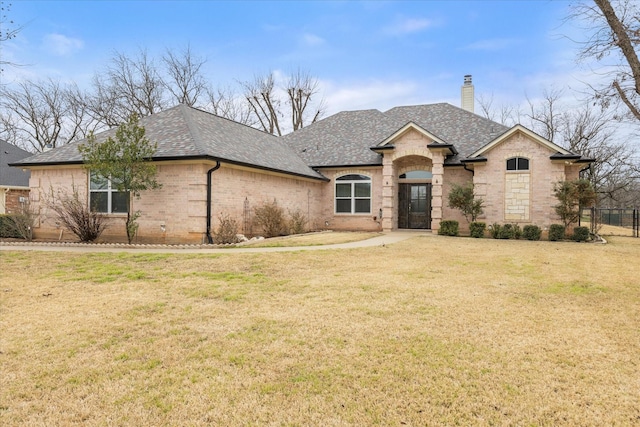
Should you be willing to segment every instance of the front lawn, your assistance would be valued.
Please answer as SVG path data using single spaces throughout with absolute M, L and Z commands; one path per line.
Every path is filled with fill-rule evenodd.
M 198 426 L 275 425 L 279 426 L 452 425 L 603 426 L 640 424 L 640 239 L 613 237 L 608 245 L 469 239 L 423 236 L 385 247 L 281 253 L 165 254 L 68 253 L 0 251 L 0 425 L 77 425 Z

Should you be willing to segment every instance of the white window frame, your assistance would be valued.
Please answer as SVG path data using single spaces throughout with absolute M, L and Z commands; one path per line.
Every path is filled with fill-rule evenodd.
M 352 174 L 344 174 L 336 177 L 334 187 L 334 213 L 338 215 L 370 215 L 372 210 L 372 180 L 370 176 L 362 174 L 350 173 Z M 369 196 L 356 196 L 356 184 L 369 184 Z M 369 210 L 365 212 L 356 212 L 356 200 L 369 200 Z M 350 212 L 338 212 L 338 200 L 350 200 Z M 350 185 L 350 196 L 338 196 L 338 191 L 337 189 L 339 184 Z M 358 179 L 354 179 L 350 180 L 346 179 L 341 179 L 349 176 L 358 176 L 362 178 Z
M 92 177 L 96 176 L 98 175 L 94 172 L 89 171 L 89 181 L 88 185 L 89 189 L 88 194 L 88 201 L 90 210 L 94 212 L 94 209 L 91 202 L 93 193 L 107 193 L 107 211 L 95 211 L 97 212 L 107 214 L 127 214 L 127 211 L 121 211 L 113 212 L 113 206 L 112 202 L 114 193 L 122 193 L 112 186 L 112 182 L 110 178 L 106 178 L 102 177 L 101 178 L 106 180 L 106 188 L 92 188 Z M 124 192 L 128 194 L 130 192 Z

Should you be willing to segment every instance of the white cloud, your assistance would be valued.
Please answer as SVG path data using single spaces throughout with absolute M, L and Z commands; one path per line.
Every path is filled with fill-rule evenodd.
M 316 35 L 308 33 L 306 33 L 302 35 L 301 42 L 303 45 L 310 47 L 316 47 L 325 44 L 325 40 L 322 38 Z
M 520 43 L 517 39 L 501 38 L 497 38 L 493 39 L 480 40 L 471 44 L 465 47 L 467 49 L 474 50 L 491 51 L 495 51 L 504 50 L 512 47 Z
M 406 105 L 420 103 L 419 94 L 419 85 L 412 81 L 393 81 L 371 80 L 366 82 L 353 84 L 336 83 L 325 81 L 320 81 L 325 102 L 328 107 L 327 116 L 344 110 L 377 109 L 383 111 L 399 105 Z
M 422 31 L 432 26 L 433 22 L 427 19 L 423 18 L 399 18 L 392 24 L 384 28 L 384 32 L 391 35 L 400 35 L 414 33 Z
M 82 40 L 65 36 L 61 34 L 53 33 L 45 36 L 43 42 L 44 48 L 52 54 L 56 56 L 68 56 L 81 49 L 85 46 Z

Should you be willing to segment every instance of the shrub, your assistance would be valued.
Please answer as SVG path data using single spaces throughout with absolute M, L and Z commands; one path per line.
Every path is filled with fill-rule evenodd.
M 238 242 L 238 225 L 236 220 L 232 218 L 227 214 L 220 213 L 218 217 L 219 224 L 217 230 L 213 234 L 213 240 L 215 244 L 233 244 Z
M 287 224 L 285 217 L 284 210 L 278 205 L 275 199 L 272 203 L 265 203 L 255 209 L 254 218 L 255 223 L 262 228 L 264 237 L 274 237 L 288 234 L 287 233 Z
M 525 225 L 523 228 L 523 237 L 528 240 L 535 241 L 540 240 L 542 231 L 541 228 L 535 225 Z
M 470 225 L 470 233 L 471 237 L 478 238 L 483 238 L 486 227 L 486 224 L 483 222 L 471 222 Z
M 45 205 L 56 214 L 56 219 L 82 242 L 91 242 L 97 239 L 107 227 L 106 221 L 106 216 L 101 213 L 92 211 L 83 196 L 81 198 L 76 186 L 72 185 L 71 193 L 66 190 L 59 190 L 55 195 L 51 187 L 49 194 L 43 198 Z
M 306 226 L 307 220 L 305 216 L 300 209 L 293 211 L 289 211 L 289 230 L 291 234 L 301 234 L 306 232 Z
M 0 217 L 0 237 L 3 238 L 22 238 L 22 237 L 16 228 L 14 220 L 12 214 L 2 214 Z
M 556 241 L 563 240 L 565 235 L 565 226 L 560 224 L 552 224 L 549 229 L 549 241 Z
M 573 234 L 572 239 L 577 242 L 584 242 L 588 240 L 590 235 L 590 231 L 588 227 L 581 226 L 579 227 L 575 227 Z
M 459 225 L 458 221 L 452 220 L 443 220 L 440 224 L 440 228 L 438 231 L 438 235 L 454 236 L 458 236 L 458 232 Z
M 452 188 L 448 196 L 448 203 L 449 207 L 460 210 L 467 221 L 474 222 L 476 221 L 477 217 L 483 213 L 483 207 L 484 201 L 480 198 L 474 195 L 474 184 L 470 182 L 463 185 L 453 184 Z
M 492 238 L 497 239 L 520 239 L 522 235 L 522 231 L 518 224 L 506 224 L 502 225 L 495 223 L 490 227 L 490 231 Z

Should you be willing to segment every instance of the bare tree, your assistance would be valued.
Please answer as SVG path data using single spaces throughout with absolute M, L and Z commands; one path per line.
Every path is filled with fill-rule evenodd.
M 208 88 L 206 94 L 208 102 L 205 109 L 219 116 L 250 126 L 256 125 L 256 122 L 251 111 L 248 106 L 244 97 L 238 95 L 229 87 L 220 87 L 216 89 Z
M 640 61 L 636 49 L 640 43 L 640 7 L 636 0 L 594 0 L 594 5 L 587 3 L 578 4 L 569 18 L 581 20 L 591 35 L 586 41 L 582 42 L 582 47 L 577 58 L 582 61 L 595 59 L 604 66 L 601 71 L 607 82 L 600 86 L 591 86 L 594 98 L 605 108 L 624 104 L 628 115 L 640 121 Z
M 63 86 L 57 81 L 51 79 L 43 81 L 23 81 L 11 87 L 7 86 L 0 87 L 0 105 L 3 109 L 0 113 L 0 121 L 10 141 L 30 151 L 42 151 L 48 147 L 56 147 L 84 136 L 87 128 L 87 121 L 88 117 L 84 115 L 84 110 L 71 105 L 70 100 L 72 98 L 70 89 Z
M 299 69 L 289 77 L 286 87 L 288 99 L 288 104 L 291 110 L 292 127 L 293 131 L 297 130 L 305 126 L 305 124 L 316 122 L 324 113 L 324 101 L 317 104 L 307 119 L 308 110 L 311 102 L 319 90 L 319 81 L 306 72 Z
M 184 104 L 193 107 L 197 107 L 200 99 L 207 91 L 207 83 L 201 71 L 202 67 L 206 62 L 205 60 L 197 57 L 192 53 L 190 46 L 188 46 L 181 52 L 175 53 L 168 49 L 162 57 L 162 61 L 166 68 L 166 76 L 164 79 L 164 85 L 177 103 Z
M 476 100 L 480 108 L 479 116 L 480 115 L 488 119 L 502 124 L 506 126 L 512 126 L 519 123 L 520 115 L 521 114 L 518 108 L 510 104 L 502 104 L 496 109 L 494 106 L 494 96 L 492 93 L 490 97 L 481 94 Z
M 281 102 L 276 93 L 275 79 L 273 71 L 265 75 L 255 75 L 253 81 L 243 83 L 245 97 L 248 103 L 250 110 L 261 130 L 278 136 L 282 136 L 279 119 L 282 115 L 280 111 Z
M 250 111 L 260 129 L 276 135 L 281 136 L 287 127 L 280 120 L 285 117 L 290 117 L 291 130 L 295 131 L 321 118 L 324 113 L 324 101 L 316 102 L 316 98 L 319 92 L 319 85 L 317 79 L 313 78 L 308 72 L 298 70 L 289 76 L 283 86 L 279 87 L 276 83 L 276 78 L 274 72 L 270 72 L 266 75 L 256 75 L 253 81 L 241 83 L 244 89 L 244 94 L 249 106 Z M 286 112 L 282 111 L 286 105 Z
M 150 58 L 146 50 L 140 50 L 136 57 L 129 57 L 122 53 L 116 52 L 111 59 L 110 63 L 102 74 L 95 74 L 93 81 L 93 95 L 87 99 L 87 106 L 94 119 L 110 127 L 114 127 L 126 121 L 133 114 L 144 117 L 163 110 L 167 107 L 165 88 L 160 72 L 152 58 Z
M 529 122 L 531 129 L 550 141 L 555 141 L 557 133 L 561 130 L 562 124 L 560 123 L 562 116 L 559 105 L 563 92 L 557 89 L 543 90 L 543 97 L 541 102 L 537 103 L 533 101 L 527 96 L 527 102 L 530 110 L 525 115 Z
M 15 66 L 16 64 L 9 61 L 3 60 L 3 56 L 1 53 L 2 46 L 5 42 L 14 38 L 22 30 L 23 26 L 17 26 L 16 28 L 14 21 L 7 17 L 13 4 L 0 1 L 0 75 L 3 71 L 4 66 L 11 65 Z

